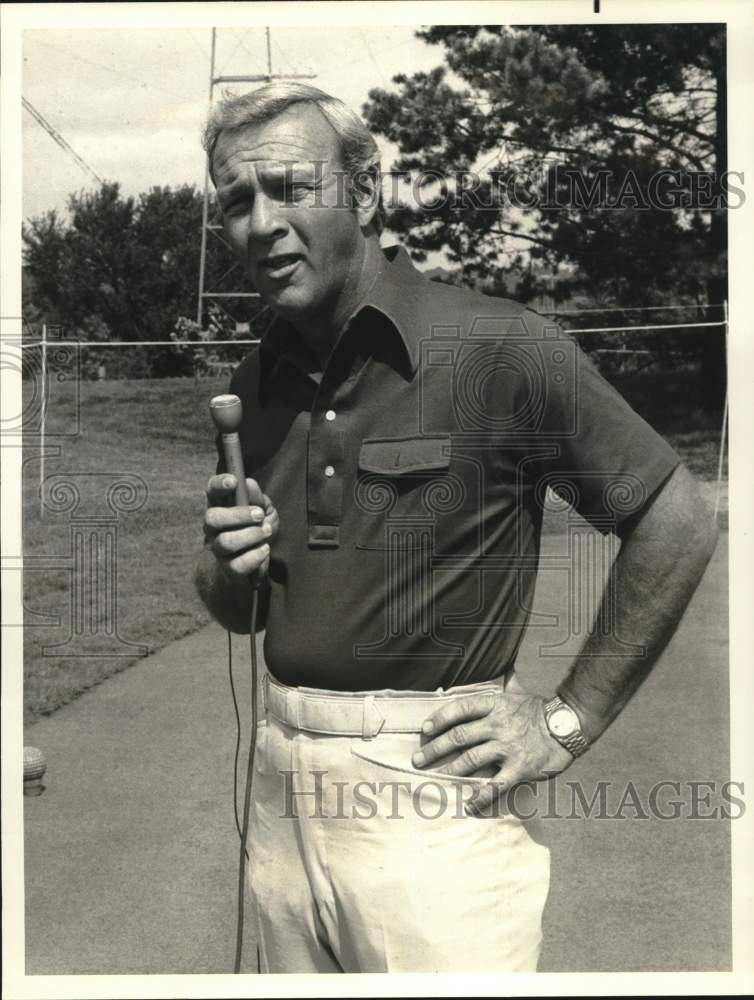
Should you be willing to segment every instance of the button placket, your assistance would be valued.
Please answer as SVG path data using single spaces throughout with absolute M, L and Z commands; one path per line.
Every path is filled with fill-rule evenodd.
M 312 404 L 307 461 L 309 541 L 310 547 L 337 547 L 342 513 L 343 469 L 345 450 L 345 430 L 341 414 L 335 407 L 336 397 L 348 380 L 343 380 L 344 369 L 343 342 L 337 345 L 330 358 Z
M 309 438 L 308 471 L 308 513 L 310 546 L 325 548 L 337 547 L 339 535 L 338 530 L 341 519 L 342 505 L 344 449 L 345 445 L 343 429 L 321 420 L 312 421 Z

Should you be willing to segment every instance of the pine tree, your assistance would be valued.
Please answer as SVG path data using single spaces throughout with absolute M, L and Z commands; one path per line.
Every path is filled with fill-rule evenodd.
M 715 179 L 707 192 L 703 175 L 725 172 L 725 27 L 713 24 L 659 24 L 655 25 L 431 27 L 417 34 L 443 50 L 444 64 L 430 72 L 394 77 L 395 90 L 372 89 L 364 112 L 371 128 L 399 146 L 400 155 L 393 169 L 418 179 L 423 205 L 403 205 L 390 214 L 389 224 L 419 260 L 442 249 L 464 283 L 511 288 L 524 299 L 548 289 L 560 297 L 581 293 L 594 302 L 613 306 L 721 302 L 726 296 L 725 209 L 710 210 L 698 196 L 695 208 L 690 185 L 697 184 L 703 195 L 720 193 Z M 704 389 L 707 403 L 719 404 L 724 388 L 724 337 L 704 331 Z M 671 210 L 656 207 L 658 190 L 670 202 L 673 185 L 686 191 Z M 429 200 L 444 184 L 452 190 L 468 187 L 465 198 Z M 459 172 L 478 172 L 483 164 L 483 179 L 472 192 L 472 178 L 459 178 Z M 590 186 L 602 204 L 620 204 L 621 208 L 588 207 Z M 665 176 L 665 187 L 651 187 L 661 170 L 681 172 Z M 721 319 L 720 309 L 701 318 Z M 511 194 L 521 207 L 511 207 Z

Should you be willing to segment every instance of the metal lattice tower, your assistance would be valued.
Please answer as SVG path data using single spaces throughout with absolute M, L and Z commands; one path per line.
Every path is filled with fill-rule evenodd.
M 197 323 L 202 329 L 205 310 L 212 302 L 221 307 L 231 318 L 235 318 L 225 304 L 229 300 L 258 299 L 259 293 L 239 290 L 224 291 L 220 288 L 227 277 L 239 268 L 238 263 L 232 263 L 220 277 L 214 282 L 215 288 L 207 288 L 207 256 L 208 234 L 228 247 L 222 232 L 223 227 L 217 218 L 210 220 L 209 214 L 210 202 L 210 192 L 209 161 L 205 166 L 198 301 L 197 310 Z M 268 83 L 274 80 L 313 79 L 317 74 L 278 74 L 272 72 L 272 60 L 270 27 L 265 28 L 267 60 L 267 72 L 262 74 L 238 75 L 216 75 L 216 51 L 217 29 L 212 28 L 210 67 L 209 96 L 209 107 L 211 111 L 215 96 L 215 86 L 227 83 Z

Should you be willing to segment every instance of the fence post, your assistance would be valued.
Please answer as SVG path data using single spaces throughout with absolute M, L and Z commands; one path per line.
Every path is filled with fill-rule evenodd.
M 47 324 L 43 322 L 42 327 L 41 356 L 41 412 L 40 435 L 40 480 L 39 484 L 40 502 L 40 517 L 44 518 L 44 505 L 42 497 L 45 474 L 45 433 L 47 401 Z
M 713 518 L 715 524 L 717 524 L 720 501 L 724 459 L 726 443 L 726 438 L 728 414 L 728 373 L 726 369 L 726 387 L 720 443 L 717 480 L 714 511 Z M 728 302 L 726 298 L 723 303 L 724 313 L 724 320 L 725 324 L 724 328 L 726 364 L 727 370 L 727 358 L 728 354 L 727 350 L 728 338 Z

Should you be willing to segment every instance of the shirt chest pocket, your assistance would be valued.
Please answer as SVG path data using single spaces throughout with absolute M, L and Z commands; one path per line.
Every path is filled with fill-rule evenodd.
M 438 515 L 456 508 L 462 500 L 463 486 L 459 478 L 450 472 L 451 441 L 449 436 L 422 437 L 368 439 L 363 441 L 359 452 L 353 511 L 356 518 L 356 547 L 362 549 L 383 550 L 393 547 L 397 536 L 428 536 Z

